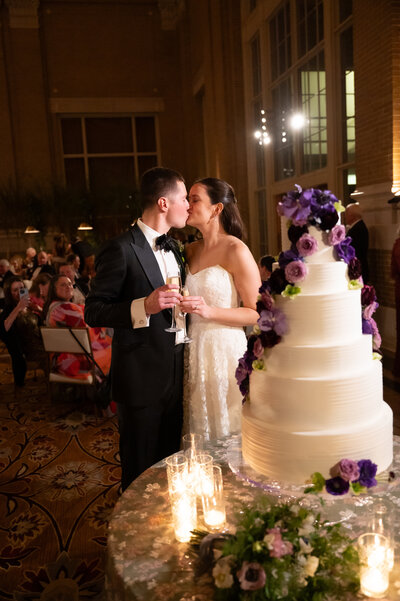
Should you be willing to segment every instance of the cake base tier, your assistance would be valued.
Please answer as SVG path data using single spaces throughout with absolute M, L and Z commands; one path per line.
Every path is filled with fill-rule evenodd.
M 347 427 L 321 431 L 288 431 L 251 416 L 251 404 L 246 403 L 243 408 L 242 417 L 242 444 L 243 456 L 251 467 L 259 474 L 263 474 L 269 478 L 279 480 L 283 478 L 288 482 L 300 485 L 306 482 L 314 472 L 319 472 L 327 478 L 331 468 L 340 460 L 346 458 L 356 460 L 369 459 L 378 465 L 378 473 L 385 471 L 392 462 L 393 454 L 393 414 L 391 408 L 382 401 L 374 414 L 360 416 L 361 423 L 350 423 Z

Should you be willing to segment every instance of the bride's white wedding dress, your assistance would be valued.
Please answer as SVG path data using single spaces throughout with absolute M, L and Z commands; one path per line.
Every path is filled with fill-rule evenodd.
M 186 348 L 184 399 L 185 431 L 202 434 L 206 440 L 214 439 L 241 432 L 241 418 L 242 396 L 236 383 L 235 372 L 239 359 L 244 353 L 247 347 L 246 337 L 243 328 L 227 326 L 206 320 L 194 313 L 190 317 L 189 334 L 193 341 Z M 206 303 L 212 306 L 224 308 L 235 308 L 239 306 L 238 294 L 231 274 L 218 264 L 206 268 L 194 274 L 188 272 L 186 282 L 190 295 L 203 297 Z

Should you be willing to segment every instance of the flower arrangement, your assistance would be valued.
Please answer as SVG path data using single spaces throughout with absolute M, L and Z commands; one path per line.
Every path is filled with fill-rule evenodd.
M 354 595 L 359 590 L 359 557 L 356 549 L 340 524 L 330 525 L 322 521 L 320 515 L 296 502 L 269 505 L 265 497 L 252 507 L 242 509 L 235 534 L 210 534 L 196 530 L 191 540 L 192 549 L 197 556 L 196 569 L 197 576 L 207 572 L 212 575 L 215 591 L 214 599 L 221 601 L 274 601 L 280 599 L 284 601 L 296 601 L 345 599 L 348 594 Z
M 307 277 L 308 269 L 304 259 L 318 251 L 318 241 L 309 232 L 309 226 L 313 226 L 325 233 L 324 243 L 333 247 L 337 259 L 346 262 L 349 280 L 349 289 L 354 290 L 362 288 L 362 331 L 366 334 L 372 334 L 374 351 L 379 349 L 381 341 L 377 325 L 372 315 L 378 306 L 373 286 L 363 286 L 360 261 L 355 257 L 355 251 L 351 244 L 351 237 L 346 237 L 345 226 L 338 224 L 339 214 L 345 209 L 332 192 L 312 188 L 304 190 L 297 184 L 295 190 L 289 191 L 278 205 L 278 213 L 288 219 L 288 236 L 291 243 L 290 249 L 280 253 L 278 260 L 279 267 L 273 271 L 269 279 L 260 286 L 257 309 L 260 316 L 248 340 L 247 351 L 239 361 L 235 376 L 240 390 L 246 400 L 249 390 L 249 377 L 254 369 L 261 370 L 267 369 L 263 357 L 265 349 L 271 348 L 280 342 L 282 337 L 287 331 L 286 315 L 275 307 L 274 296 L 279 295 L 293 300 L 301 291 L 301 283 Z

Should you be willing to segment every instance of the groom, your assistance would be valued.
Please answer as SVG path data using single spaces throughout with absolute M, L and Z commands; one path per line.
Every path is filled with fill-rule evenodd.
M 165 284 L 167 273 L 183 272 L 183 265 L 174 241 L 165 243 L 165 235 L 171 227 L 184 228 L 188 214 L 187 192 L 183 178 L 178 172 L 165 168 L 156 167 L 144 173 L 141 182 L 142 216 L 129 231 L 108 242 L 101 250 L 96 260 L 96 272 L 85 306 L 85 321 L 91 327 L 104 326 L 114 328 L 111 369 L 112 395 L 117 404 L 120 436 L 120 450 L 123 491 L 143 471 L 161 459 L 179 450 L 182 421 L 183 346 L 178 334 L 164 331 L 171 325 L 171 310 L 182 298 L 177 287 Z

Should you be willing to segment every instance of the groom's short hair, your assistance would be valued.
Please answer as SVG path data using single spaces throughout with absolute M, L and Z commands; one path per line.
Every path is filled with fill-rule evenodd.
M 142 209 L 144 210 L 150 208 L 155 205 L 160 197 L 168 195 L 176 186 L 179 181 L 185 183 L 183 176 L 177 171 L 167 168 L 159 167 L 155 167 L 148 170 L 142 175 L 140 187 Z

